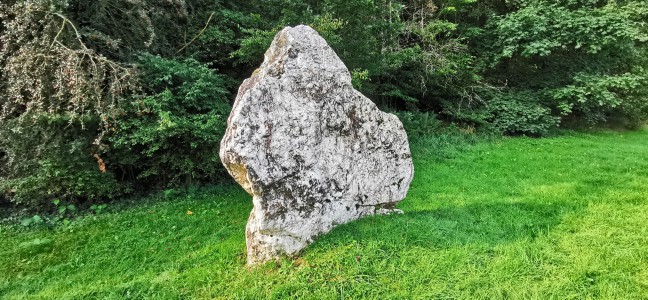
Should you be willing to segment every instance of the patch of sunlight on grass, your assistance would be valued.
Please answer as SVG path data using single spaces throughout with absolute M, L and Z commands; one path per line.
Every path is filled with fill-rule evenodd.
M 572 195 L 575 191 L 576 187 L 576 182 L 559 182 L 557 183 L 541 185 L 531 185 L 526 188 L 528 188 L 527 192 L 537 197 L 549 200 L 556 198 L 562 199 Z

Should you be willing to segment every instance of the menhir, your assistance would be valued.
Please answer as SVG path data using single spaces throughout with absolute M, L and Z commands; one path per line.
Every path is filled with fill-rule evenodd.
M 402 124 L 396 116 L 379 110 L 371 101 L 352 87 L 350 73 L 344 64 L 321 36 L 309 26 L 288 27 L 278 33 L 265 55 L 265 60 L 259 69 L 241 85 L 229 119 L 226 133 L 221 143 L 220 158 L 229 172 L 242 187 L 253 196 L 253 208 L 246 229 L 248 265 L 274 260 L 282 255 L 295 256 L 319 235 L 330 231 L 333 227 L 365 216 L 395 212 L 395 205 L 405 197 L 414 173 L 407 136 Z

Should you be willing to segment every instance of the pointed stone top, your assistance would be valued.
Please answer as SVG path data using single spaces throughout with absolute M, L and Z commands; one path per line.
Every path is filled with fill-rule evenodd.
M 269 76 L 277 78 L 288 77 L 292 80 L 308 80 L 313 79 L 310 77 L 326 76 L 321 80 L 337 80 L 335 81 L 351 84 L 351 76 L 348 70 L 342 61 L 322 37 L 311 27 L 305 25 L 301 25 L 294 27 L 287 27 L 280 31 L 275 37 L 270 47 L 265 54 L 265 59 L 259 70 L 258 76 Z M 330 76 L 337 77 L 332 79 Z

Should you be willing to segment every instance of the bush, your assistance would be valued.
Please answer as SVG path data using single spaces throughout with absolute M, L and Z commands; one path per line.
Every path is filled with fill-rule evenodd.
M 89 201 L 117 196 L 125 190 L 111 174 L 100 168 L 101 161 L 95 141 L 100 127 L 100 115 L 117 107 L 121 96 L 132 88 L 131 69 L 120 64 L 109 60 L 86 46 L 77 32 L 77 26 L 62 13 L 64 2 L 41 0 L 37 1 L 18 1 L 8 4 L 0 4 L 0 37 L 0 161 L 0 192 L 14 203 L 32 206 L 46 205 L 53 198 L 64 198 L 70 201 Z
M 641 87 L 636 96 L 630 97 L 623 102 L 620 106 L 612 110 L 609 118 L 610 122 L 614 122 L 619 123 L 623 126 L 630 129 L 637 129 L 645 125 L 648 118 L 648 96 L 648 92 L 646 87 Z
M 509 92 L 503 93 L 498 93 L 489 101 L 486 109 L 489 115 L 488 122 L 491 128 L 500 133 L 515 135 L 522 134 L 522 135 L 539 136 L 546 135 L 552 128 L 557 128 L 560 123 L 560 117 L 553 116 L 551 109 L 541 104 L 542 102 L 536 94 L 525 92 Z
M 402 122 L 410 140 L 417 140 L 438 133 L 443 126 L 443 124 L 434 114 L 427 112 L 391 112 L 399 117 L 400 121 Z
M 49 114 L 44 112 L 31 112 L 0 122 L 0 162 L 2 162 L 0 188 L 15 203 L 34 207 L 46 205 L 54 198 L 64 199 L 68 202 L 90 202 L 114 197 L 137 188 L 142 190 L 217 181 L 223 171 L 218 154 L 219 145 L 230 109 L 228 88 L 234 84 L 232 80 L 191 59 L 177 61 L 150 55 L 143 55 L 139 58 L 138 75 L 139 83 L 143 86 L 141 95 L 132 96 L 132 101 L 120 100 L 120 106 L 100 115 Z
M 643 107 L 648 95 L 641 87 L 646 85 L 648 62 L 646 53 L 648 38 L 648 32 L 644 26 L 648 13 L 644 1 L 580 1 L 558 0 L 532 0 L 511 3 L 505 6 L 483 4 L 490 15 L 484 15 L 488 20 L 480 33 L 475 38 L 475 50 L 479 55 L 484 75 L 494 85 L 504 85 L 504 89 L 516 93 L 520 91 L 538 95 L 536 104 L 529 107 L 536 116 L 528 116 L 543 123 L 551 120 L 539 117 L 543 107 L 551 109 L 555 115 L 571 121 L 576 120 L 589 125 L 605 124 L 612 115 L 618 121 L 635 124 L 648 119 Z M 497 123 L 511 124 L 511 121 L 502 120 Z M 514 101 L 518 103 L 531 104 L 527 101 Z M 544 127 L 532 131 L 545 131 Z M 519 109 L 515 109 L 521 117 Z
M 61 115 L 73 122 L 104 113 L 118 106 L 119 99 L 133 88 L 132 70 L 124 65 L 107 59 L 99 53 L 87 47 L 78 33 L 78 29 L 72 21 L 62 14 L 62 4 L 58 1 L 39 0 L 41 1 L 19 1 L 13 6 L 0 5 L 0 15 L 3 25 L 0 29 L 0 91 L 0 121 L 17 118 L 28 112 L 33 117 Z
M 102 159 L 96 153 L 93 143 L 99 121 L 86 119 L 84 123 L 70 122 L 69 118 L 58 115 L 39 114 L 33 116 L 24 114 L 21 118 L 0 122 L 0 149 L 5 157 L 2 167 L 4 173 L 0 185 L 0 189 L 13 203 L 34 207 L 48 205 L 53 198 L 62 198 L 72 202 L 84 202 L 115 197 L 126 191 L 127 187 L 117 182 L 112 174 L 104 170 Z
M 599 76 L 579 75 L 574 78 L 574 83 L 567 86 L 555 89 L 549 92 L 553 99 L 559 103 L 558 108 L 564 116 L 574 113 L 580 114 L 580 118 L 591 125 L 607 122 L 609 117 L 614 114 L 617 119 L 624 120 L 630 124 L 635 124 L 644 120 L 648 117 L 644 110 L 646 106 L 644 97 L 648 97 L 642 87 L 648 82 L 646 77 L 628 73 L 616 76 Z
M 111 163 L 108 167 L 119 176 L 147 187 L 154 186 L 159 188 L 213 181 L 218 178 L 223 170 L 218 155 L 219 143 L 226 126 L 226 120 L 230 110 L 228 87 L 232 86 L 232 80 L 217 74 L 211 69 L 191 59 L 180 61 L 172 60 L 150 55 L 142 55 L 138 61 L 145 95 L 135 98 L 124 110 L 121 114 L 110 116 L 106 125 L 107 135 L 106 156 Z
M 493 90 L 480 92 L 482 97 L 478 103 L 463 107 L 459 104 L 449 102 L 445 103 L 444 113 L 452 119 L 474 126 L 479 127 L 496 134 L 540 136 L 546 135 L 550 130 L 559 126 L 561 118 L 555 115 L 550 107 L 543 104 L 547 96 L 529 91 L 514 91 L 505 89 L 504 91 Z

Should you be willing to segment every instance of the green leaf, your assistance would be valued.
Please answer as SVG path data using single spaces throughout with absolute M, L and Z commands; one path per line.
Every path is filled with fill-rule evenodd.
M 31 225 L 33 221 L 32 218 L 25 218 L 21 220 L 21 225 L 26 227 Z
M 42 222 L 44 220 L 38 215 L 34 215 L 32 218 L 34 224 L 38 224 Z

